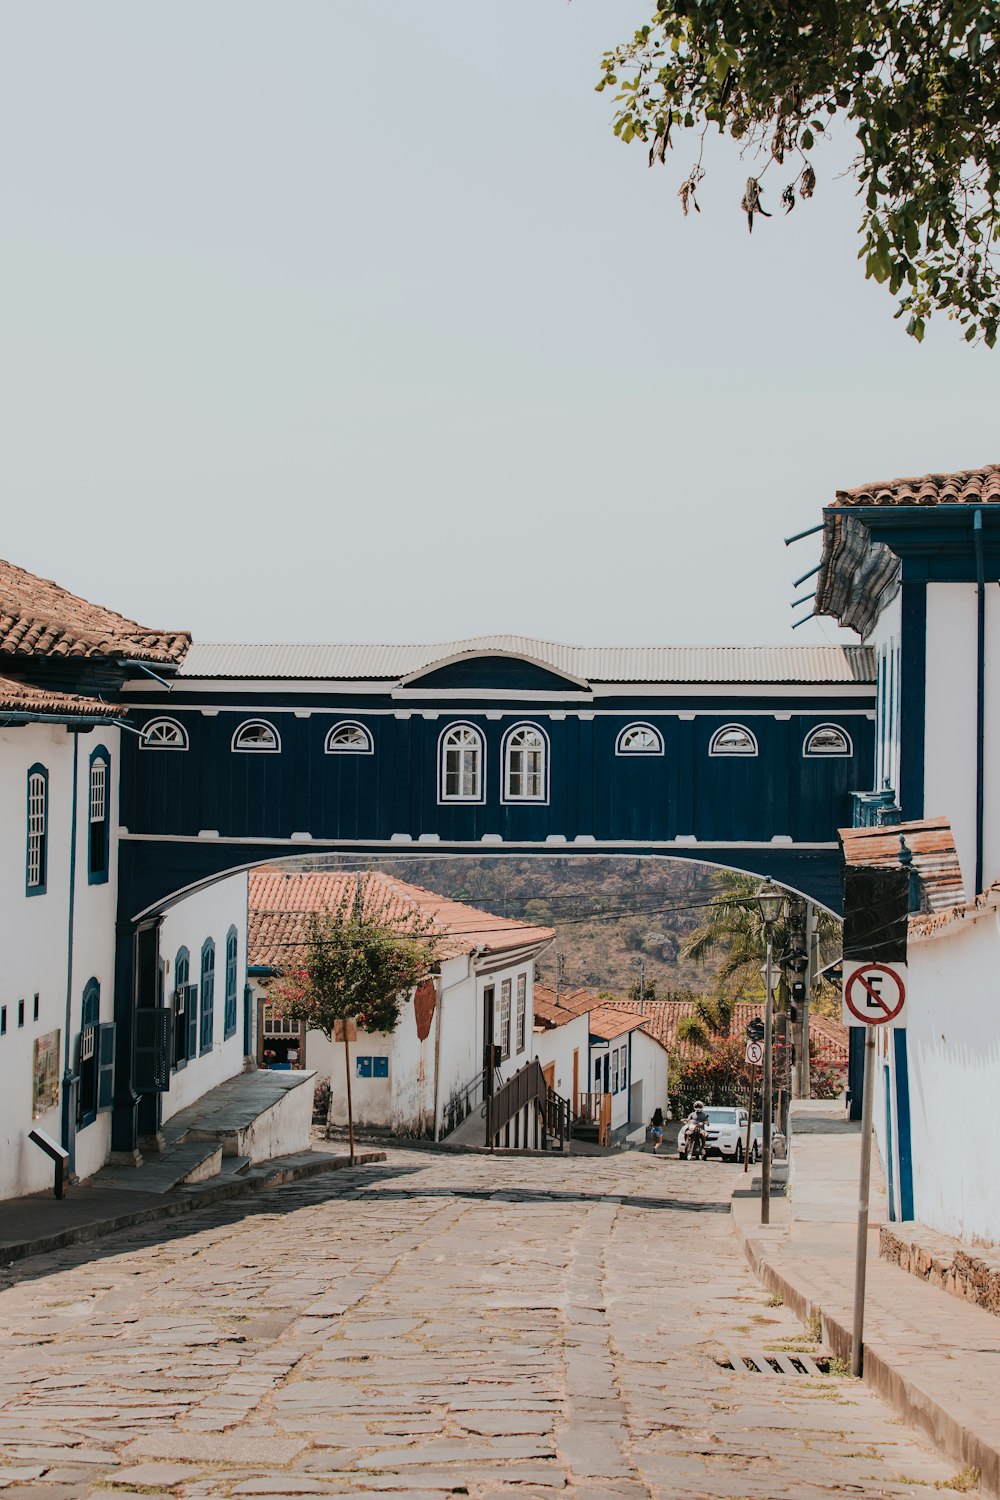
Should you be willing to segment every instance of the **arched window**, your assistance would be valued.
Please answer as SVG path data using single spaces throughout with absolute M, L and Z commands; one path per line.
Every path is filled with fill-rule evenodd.
M 344 721 L 332 727 L 327 735 L 325 745 L 325 753 L 330 754 L 347 753 L 373 755 L 373 740 L 369 731 L 361 724 L 354 721 Z
M 616 741 L 616 755 L 664 755 L 664 742 L 661 732 L 648 723 L 635 723 L 623 728 Z
M 280 740 L 277 730 L 266 720 L 248 720 L 239 726 L 234 733 L 232 740 L 232 749 L 236 751 L 262 753 L 275 753 L 280 751 Z
M 100 985 L 93 976 L 84 987 L 81 1016 L 81 1027 L 78 1046 L 77 1071 L 78 1076 L 77 1107 L 77 1123 L 81 1129 L 96 1120 L 98 1097 L 98 1052 L 97 1041 L 100 1018 Z
M 508 729 L 503 741 L 503 798 L 504 802 L 548 801 L 548 741 L 543 731 L 535 724 L 521 724 Z
M 89 812 L 88 879 L 90 884 L 107 882 L 109 866 L 109 811 L 108 804 L 110 757 L 105 746 L 97 746 L 90 756 L 90 766 L 88 808 Z
M 224 1037 L 227 1039 L 235 1034 L 237 1023 L 237 977 L 238 973 L 237 956 L 238 943 L 236 926 L 231 926 L 228 932 L 226 942 L 225 998 L 224 1021 Z
M 35 765 L 29 771 L 27 779 L 27 836 L 26 859 L 26 894 L 31 895 L 45 894 L 47 878 L 47 826 L 48 770 L 40 765 Z
M 160 717 L 148 721 L 142 730 L 138 748 L 148 750 L 187 750 L 189 746 L 188 734 L 182 724 L 172 718 Z
M 182 946 L 177 952 L 174 963 L 173 1009 L 174 1013 L 174 1068 L 185 1067 L 189 1058 L 197 1056 L 197 986 L 190 985 L 190 955 L 187 946 Z
M 485 748 L 482 735 L 474 726 L 466 724 L 455 724 L 442 731 L 439 741 L 439 801 L 483 802 Z
M 758 747 L 756 739 L 749 729 L 739 724 L 728 724 L 717 730 L 710 741 L 709 754 L 714 757 L 723 756 L 758 756 Z
M 814 728 L 806 735 L 803 745 L 803 757 L 850 757 L 853 753 L 853 745 L 846 731 L 833 724 L 824 724 Z
M 200 1053 L 204 1054 L 212 1049 L 214 1029 L 214 993 L 215 947 L 214 941 L 210 938 L 204 943 L 201 954 L 201 1008 L 200 1031 Z

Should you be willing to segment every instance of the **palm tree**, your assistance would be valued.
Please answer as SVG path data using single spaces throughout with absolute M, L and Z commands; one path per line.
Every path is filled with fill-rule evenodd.
M 720 996 L 745 988 L 752 992 L 760 989 L 760 968 L 766 957 L 766 936 L 756 899 L 759 880 L 753 876 L 731 871 L 720 871 L 713 878 L 719 892 L 709 906 L 705 920 L 691 935 L 682 949 L 682 956 L 702 961 L 720 955 L 718 974 Z M 782 916 L 773 926 L 773 950 L 776 962 L 802 942 L 801 904 L 789 901 Z M 817 910 L 817 929 L 821 954 L 833 956 L 839 951 L 841 943 L 841 922 L 828 913 Z M 779 970 L 779 1005 L 784 999 L 783 972 Z
M 713 997 L 700 997 L 695 1001 L 693 1014 L 681 1018 L 675 1028 L 678 1041 L 686 1041 L 703 1050 L 710 1051 L 714 1039 L 727 1039 L 730 1034 L 735 1001 L 726 995 L 719 994 Z

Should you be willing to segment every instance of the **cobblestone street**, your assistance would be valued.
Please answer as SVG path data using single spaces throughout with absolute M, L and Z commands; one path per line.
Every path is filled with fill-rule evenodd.
M 731 1352 L 803 1340 L 803 1328 L 783 1306 L 773 1306 L 745 1268 L 729 1220 L 732 1166 L 683 1163 L 635 1153 L 606 1158 L 489 1158 L 396 1150 L 383 1165 L 319 1178 L 9 1267 L 0 1280 L 0 1483 L 25 1500 L 136 1491 L 190 1496 L 435 1495 L 776 1497 L 929 1495 L 957 1466 L 934 1453 L 865 1388 L 842 1378 L 737 1373 L 721 1364 Z

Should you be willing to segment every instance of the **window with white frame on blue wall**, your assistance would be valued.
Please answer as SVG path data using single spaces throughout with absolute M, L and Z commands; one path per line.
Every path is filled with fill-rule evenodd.
M 109 811 L 110 756 L 105 746 L 99 744 L 91 754 L 89 764 L 88 805 L 88 880 L 90 884 L 107 883 L 109 872 L 110 832 Z

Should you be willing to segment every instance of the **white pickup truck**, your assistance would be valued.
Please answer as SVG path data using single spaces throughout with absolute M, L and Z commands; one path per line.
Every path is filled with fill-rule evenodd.
M 747 1123 L 747 1111 L 734 1107 L 708 1106 L 705 1111 L 708 1117 L 706 1156 L 717 1155 L 724 1160 L 743 1162 Z M 750 1162 L 759 1162 L 762 1151 L 763 1131 L 762 1122 L 754 1122 L 751 1127 L 750 1146 Z M 688 1141 L 693 1117 L 689 1115 L 682 1125 L 678 1140 L 678 1155 L 682 1160 L 688 1157 Z M 772 1155 L 784 1156 L 784 1138 L 774 1125 L 772 1131 Z

